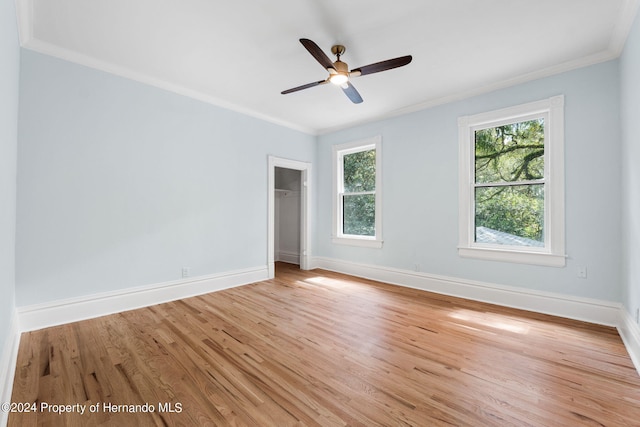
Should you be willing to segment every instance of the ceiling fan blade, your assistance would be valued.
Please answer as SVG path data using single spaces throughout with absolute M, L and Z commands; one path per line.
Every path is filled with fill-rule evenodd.
M 305 38 L 301 38 L 300 41 L 303 45 L 308 51 L 326 70 L 333 69 L 333 63 L 326 55 L 316 43 L 311 40 Z
M 387 70 L 404 66 L 408 64 L 413 60 L 411 55 L 406 56 L 400 57 L 379 62 L 356 68 L 350 71 L 350 75 L 354 77 L 361 75 L 371 74 Z
M 342 90 L 353 103 L 358 104 L 363 102 L 363 99 L 355 88 L 350 82 L 346 82 L 345 84 L 341 86 Z
M 328 83 L 328 80 L 323 80 L 321 81 L 313 82 L 283 91 L 281 93 L 282 95 L 306 89 L 320 85 L 327 83 Z

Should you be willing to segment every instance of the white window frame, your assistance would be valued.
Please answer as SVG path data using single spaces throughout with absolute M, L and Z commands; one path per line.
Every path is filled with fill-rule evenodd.
M 360 140 L 338 145 L 332 146 L 333 180 L 333 225 L 332 242 L 336 244 L 376 248 L 381 248 L 383 244 L 382 235 L 382 160 L 381 137 L 377 136 L 363 140 Z M 344 192 L 343 165 L 343 159 L 345 155 L 352 154 L 358 152 L 372 150 L 373 148 L 376 152 L 376 178 L 375 201 L 375 236 L 369 236 L 349 235 L 343 233 L 343 196 Z
M 460 256 L 488 260 L 558 267 L 564 267 L 566 263 L 565 246 L 564 166 L 564 96 L 560 95 L 546 99 L 503 109 L 464 117 L 458 118 L 459 136 L 459 239 L 458 252 Z M 479 243 L 475 243 L 475 131 L 517 122 L 525 121 L 541 117 L 545 118 L 544 175 L 544 247 L 529 247 Z

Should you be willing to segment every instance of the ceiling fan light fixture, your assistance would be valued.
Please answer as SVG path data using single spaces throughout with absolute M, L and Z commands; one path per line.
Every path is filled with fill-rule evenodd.
M 348 74 L 336 73 L 337 74 L 332 74 L 329 79 L 332 84 L 336 85 L 341 86 L 346 83 L 349 79 Z
M 341 86 L 349 81 L 349 72 L 348 65 L 340 60 L 338 56 L 344 52 L 344 47 L 340 46 L 334 46 L 333 51 L 336 47 L 340 47 L 342 49 L 337 53 L 338 57 L 338 60 L 332 64 L 335 71 L 329 78 L 330 82 L 337 86 Z

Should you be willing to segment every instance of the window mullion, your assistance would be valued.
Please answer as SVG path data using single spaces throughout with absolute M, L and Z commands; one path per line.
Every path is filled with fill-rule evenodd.
M 474 183 L 473 186 L 477 188 L 488 187 L 516 186 L 535 185 L 544 185 L 545 181 L 543 178 L 539 180 L 517 181 L 498 182 L 482 183 Z
M 343 196 L 350 196 L 367 195 L 371 195 L 371 194 L 375 195 L 376 192 L 374 191 L 366 191 L 362 192 L 343 192 L 338 194 L 341 194 Z

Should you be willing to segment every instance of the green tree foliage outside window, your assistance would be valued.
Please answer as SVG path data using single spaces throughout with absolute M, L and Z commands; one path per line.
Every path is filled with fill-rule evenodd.
M 528 246 L 527 239 L 538 242 L 544 242 L 544 119 L 536 119 L 479 130 L 475 132 L 475 228 L 484 227 L 521 238 L 520 244 Z
M 375 236 L 375 202 L 376 180 L 376 149 L 343 155 L 343 235 Z

